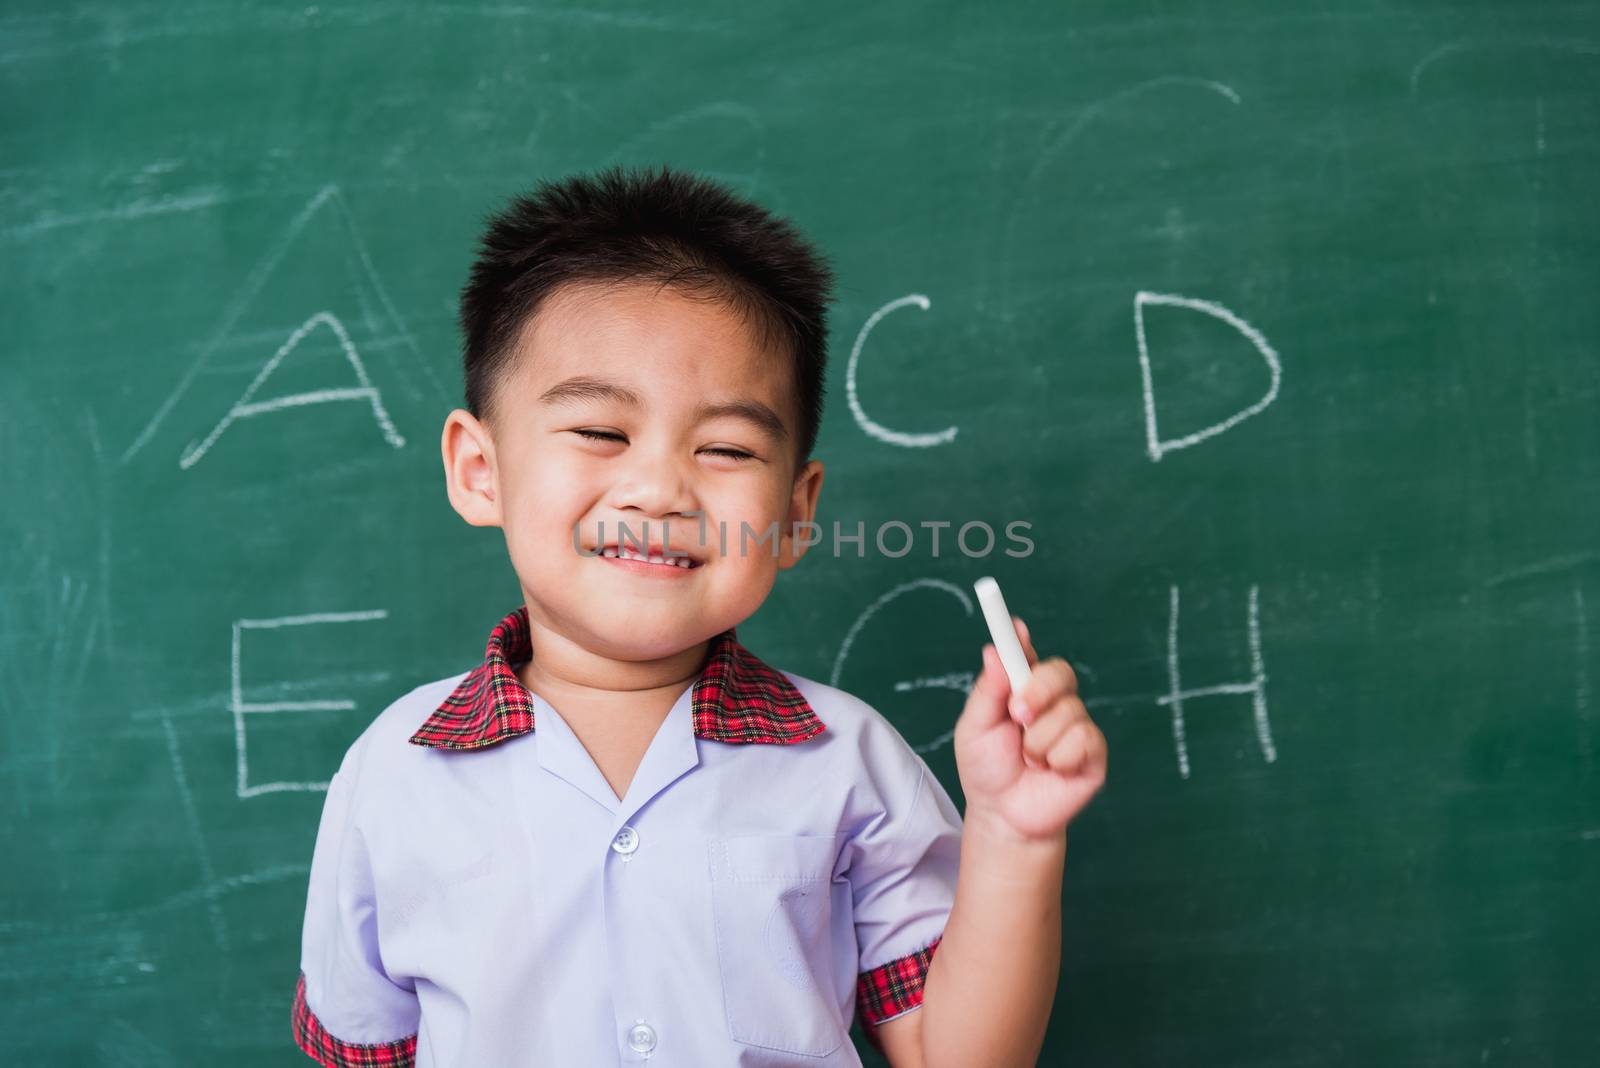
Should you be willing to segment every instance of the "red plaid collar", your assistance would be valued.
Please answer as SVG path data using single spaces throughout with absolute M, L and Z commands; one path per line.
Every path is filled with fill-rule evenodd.
M 691 696 L 693 733 L 696 737 L 732 743 L 793 744 L 813 737 L 826 729 L 804 697 L 784 675 L 763 662 L 738 642 L 732 627 L 712 638 L 706 660 Z M 526 606 L 518 606 L 491 631 L 484 662 L 471 671 L 413 735 L 409 742 L 425 747 L 476 750 L 535 729 L 531 695 L 514 670 L 532 658 L 531 634 Z

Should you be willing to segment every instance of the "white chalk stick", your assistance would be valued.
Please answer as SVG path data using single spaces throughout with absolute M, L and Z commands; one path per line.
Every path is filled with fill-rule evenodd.
M 974 587 L 994 644 L 1007 674 L 1013 695 L 1020 694 L 1031 675 L 1031 669 L 999 587 L 994 577 L 984 576 L 975 581 Z

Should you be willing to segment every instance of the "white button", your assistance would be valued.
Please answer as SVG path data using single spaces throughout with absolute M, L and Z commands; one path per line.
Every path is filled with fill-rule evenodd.
M 633 853 L 638 847 L 638 836 L 632 827 L 624 826 L 614 837 L 611 846 L 614 851 L 625 856 Z
M 632 1026 L 628 1033 L 628 1039 L 631 1050 L 641 1053 L 648 1053 L 656 1046 L 656 1035 L 652 1027 L 641 1019 Z

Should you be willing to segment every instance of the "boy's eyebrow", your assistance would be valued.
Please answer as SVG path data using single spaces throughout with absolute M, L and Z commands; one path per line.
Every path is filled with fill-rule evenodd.
M 643 399 L 636 391 L 607 380 L 591 376 L 577 376 L 563 381 L 545 391 L 540 398 L 540 403 L 546 405 L 570 404 L 588 400 L 608 401 L 630 407 L 643 407 Z
M 592 376 L 577 376 L 563 381 L 545 391 L 539 398 L 542 405 L 559 405 L 587 401 L 606 401 L 633 408 L 644 408 L 644 400 L 637 391 L 608 380 Z M 781 418 L 766 404 L 752 399 L 719 403 L 703 403 L 693 412 L 696 423 L 720 417 L 743 419 L 779 443 L 787 440 L 788 432 Z
M 780 417 L 766 404 L 751 399 L 717 404 L 704 403 L 695 410 L 695 422 L 703 422 L 716 418 L 727 417 L 741 419 L 755 426 L 775 442 L 781 443 L 788 439 L 788 432 Z

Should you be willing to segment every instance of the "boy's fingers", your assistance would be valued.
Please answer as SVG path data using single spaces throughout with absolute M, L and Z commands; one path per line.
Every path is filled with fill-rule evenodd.
M 1024 752 L 1043 762 L 1057 741 L 1073 727 L 1075 721 L 1060 708 L 1052 708 L 1038 718 L 1025 729 L 1023 741 Z
M 1092 768 L 1098 768 L 1101 775 L 1104 776 L 1108 757 L 1108 745 L 1103 731 L 1096 727 L 1091 733 L 1089 741 L 1086 765 Z
M 1048 763 L 1054 770 L 1071 773 L 1079 771 L 1087 762 L 1092 750 L 1092 736 L 1096 731 L 1092 724 L 1086 721 L 1078 721 L 1051 746 L 1048 752 Z
M 1023 693 L 1013 692 L 1009 699 L 1009 708 L 1013 718 L 1025 727 L 1032 723 L 1041 709 L 1045 707 L 1044 703 L 1031 703 L 1025 699 Z M 1011 618 L 1030 670 L 1030 684 L 1032 671 L 1038 667 L 1038 658 L 1031 642 L 1028 629 L 1020 616 L 1012 615 Z
M 970 717 L 976 727 L 983 729 L 1005 721 L 1008 717 L 1007 702 L 1010 692 L 1009 682 L 998 654 L 992 643 L 985 643 L 982 648 L 983 666 L 968 697 L 963 714 L 964 719 Z
M 1031 641 L 1029 629 L 1019 616 L 1012 616 L 1016 628 L 1029 665 L 1035 665 L 1039 659 Z
M 1021 695 L 1021 699 L 1031 710 L 1042 710 L 1053 704 L 1058 698 L 1076 693 L 1076 676 L 1065 660 L 1059 657 L 1052 657 L 1034 665 L 1030 678 Z
M 1051 762 L 1058 770 L 1071 774 L 1087 775 L 1096 781 L 1096 788 L 1104 782 L 1106 770 L 1107 744 L 1103 732 L 1089 721 L 1081 723 L 1082 750 L 1076 755 L 1072 754 L 1067 738 L 1057 744 L 1063 751 L 1060 756 L 1061 763 L 1057 766 L 1057 753 L 1053 750 L 1051 754 Z

